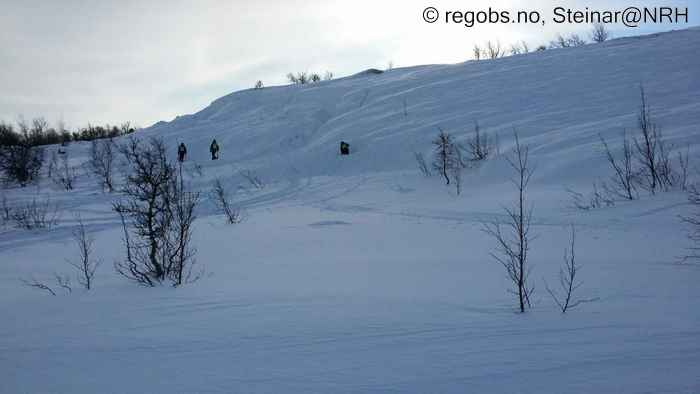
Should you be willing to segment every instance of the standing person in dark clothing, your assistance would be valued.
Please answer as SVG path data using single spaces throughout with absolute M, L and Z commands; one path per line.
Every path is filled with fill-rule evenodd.
M 349 155 L 349 144 L 344 141 L 341 141 L 340 146 L 340 151 L 341 155 Z
M 184 143 L 181 143 L 178 148 L 178 160 L 179 162 L 183 162 L 187 153 L 187 150 Z
M 219 146 L 217 143 L 216 139 L 214 139 L 211 144 L 210 147 L 210 152 L 212 156 L 212 160 L 217 160 L 218 158 Z

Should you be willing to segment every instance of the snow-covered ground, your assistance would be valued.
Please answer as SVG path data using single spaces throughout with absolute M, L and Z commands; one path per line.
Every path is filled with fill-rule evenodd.
M 95 180 L 83 175 L 75 191 L 65 192 L 50 183 L 4 191 L 12 204 L 47 194 L 64 209 L 60 225 L 48 232 L 0 229 L 0 393 L 416 392 L 573 393 L 700 393 L 700 265 L 677 263 L 688 244 L 679 216 L 691 212 L 683 192 L 668 192 L 587 212 L 573 209 L 566 188 L 587 192 L 592 182 L 609 176 L 597 134 L 601 133 L 618 150 L 621 131 L 635 129 L 640 84 L 644 85 L 654 117 L 676 149 L 689 147 L 693 168 L 700 144 L 700 28 L 488 61 L 396 69 L 381 75 L 362 75 L 306 86 L 288 86 L 238 92 L 222 98 L 200 112 L 146 129 L 141 135 L 163 137 L 174 149 L 182 141 L 189 147 L 188 180 L 196 188 L 207 191 L 215 177 L 224 180 L 248 215 L 243 224 L 227 225 L 208 199 L 202 204 L 195 232 L 198 262 L 206 274 L 198 282 L 179 288 L 137 286 L 114 273 L 112 262 L 123 257 L 120 226 L 109 205 L 115 196 L 101 193 Z M 483 222 L 503 219 L 502 207 L 515 199 L 504 156 L 511 149 L 513 128 L 530 148 L 536 171 L 528 194 L 535 210 L 531 259 L 536 290 L 533 309 L 519 315 L 502 267 L 492 260 L 493 242 L 482 230 Z M 499 141 L 501 155 L 464 173 L 464 191 L 458 196 L 437 177 L 425 178 L 417 171 L 413 151 L 427 154 L 439 127 L 463 140 L 471 135 L 474 122 Z M 103 259 L 93 291 L 52 296 L 21 285 L 20 277 L 52 281 L 53 272 L 71 272 L 65 260 L 78 255 L 70 236 L 79 212 L 96 238 L 97 254 Z M 572 223 L 577 227 L 577 257 L 582 265 L 580 297 L 597 299 L 562 316 L 544 289 L 544 281 L 555 284 Z M 266 184 L 264 189 L 251 188 L 238 173 L 245 169 L 255 171 Z M 88 144 L 74 144 L 67 148 L 75 166 L 87 159 Z M 222 147 L 221 161 L 208 161 L 208 145 L 214 137 Z M 351 143 L 352 156 L 341 157 L 336 153 L 340 139 Z

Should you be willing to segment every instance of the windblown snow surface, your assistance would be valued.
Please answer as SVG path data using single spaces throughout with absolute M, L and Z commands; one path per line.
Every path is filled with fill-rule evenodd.
M 190 186 L 206 192 L 217 177 L 223 180 L 247 215 L 243 224 L 226 225 L 207 193 L 200 208 L 195 233 L 198 265 L 206 272 L 198 282 L 182 287 L 143 288 L 115 274 L 112 263 L 124 257 L 119 222 L 109 205 L 118 196 L 101 193 L 95 179 L 82 174 L 75 190 L 68 192 L 45 180 L 38 186 L 4 190 L 11 205 L 48 195 L 63 208 L 61 224 L 50 231 L 23 231 L 7 226 L 0 233 L 0 393 L 332 393 L 359 392 L 442 393 L 700 393 L 700 265 L 677 263 L 689 245 L 679 216 L 693 212 L 683 192 L 642 193 L 639 200 L 588 211 L 574 210 L 567 188 L 588 193 L 593 182 L 610 176 L 598 134 L 619 154 L 622 130 L 635 130 L 640 85 L 644 85 L 653 117 L 676 150 L 689 148 L 692 169 L 700 166 L 700 29 L 613 40 L 603 44 L 520 55 L 496 60 L 395 69 L 380 75 L 362 74 L 306 86 L 285 86 L 238 92 L 222 97 L 198 113 L 156 124 L 137 135 L 163 138 L 174 150 L 183 141 L 191 152 L 185 167 Z M 506 220 L 502 210 L 516 199 L 505 157 L 512 150 L 514 129 L 529 148 L 536 169 L 528 195 L 535 212 L 531 256 L 534 308 L 520 315 L 503 268 L 490 255 L 496 245 L 482 230 L 484 222 Z M 441 128 L 463 141 L 472 136 L 474 121 L 498 143 L 500 155 L 464 172 L 462 195 L 446 187 L 440 177 L 424 178 L 417 169 L 413 152 L 431 153 L 430 142 Z M 71 273 L 67 260 L 78 256 L 70 235 L 79 212 L 96 238 L 96 255 L 102 259 L 93 290 L 52 295 L 23 286 L 19 279 L 32 277 L 52 284 L 54 273 Z M 576 297 L 596 300 L 562 315 L 545 290 L 544 280 L 555 286 L 572 223 L 577 227 L 577 259 L 583 265 Z M 67 149 L 73 166 L 87 161 L 89 143 L 74 143 Z M 208 146 L 213 137 L 222 145 L 221 160 L 209 161 Z M 266 185 L 257 190 L 239 174 L 253 171 Z M 349 141 L 352 155 L 338 156 L 339 141 Z

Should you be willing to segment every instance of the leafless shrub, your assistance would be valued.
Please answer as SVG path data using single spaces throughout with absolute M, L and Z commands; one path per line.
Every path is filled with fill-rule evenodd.
M 614 175 L 611 178 L 611 185 L 606 190 L 619 197 L 629 200 L 633 200 L 637 198 L 637 194 L 636 185 L 638 177 L 633 165 L 633 153 L 631 145 L 625 133 L 623 135 L 622 158 L 616 159 L 605 139 L 600 135 L 599 137 L 604 147 L 607 160 L 614 171 Z
M 0 146 L 7 146 L 16 145 L 20 142 L 21 138 L 15 131 L 14 127 L 11 123 L 7 123 L 3 121 L 0 121 Z
M 144 145 L 134 138 L 127 144 L 119 148 L 125 157 L 129 167 L 123 192 L 127 199 L 115 203 L 113 207 L 121 219 L 126 251 L 126 260 L 115 262 L 115 268 L 118 273 L 140 284 L 152 286 L 169 279 L 173 285 L 179 285 L 195 279 L 191 277 L 195 251 L 190 245 L 193 223 L 196 218 L 194 210 L 199 200 L 199 194 L 190 192 L 185 189 L 183 181 L 167 158 L 167 152 L 163 141 L 154 138 Z
M 33 146 L 34 146 L 41 142 L 42 137 L 44 130 L 48 128 L 48 122 L 43 118 L 36 118 L 29 122 L 22 116 L 20 115 L 17 121 L 18 128 L 21 135 L 24 141 Z
M 264 189 L 265 185 L 264 183 L 261 179 L 257 174 L 257 173 L 251 170 L 247 169 L 240 171 L 240 175 L 254 187 L 259 190 Z
M 607 41 L 611 36 L 611 35 L 604 23 L 597 23 L 593 25 L 591 33 L 591 38 L 593 42 L 600 43 Z
M 687 148 L 685 152 L 679 151 L 678 154 L 678 171 L 675 172 L 674 177 L 673 183 L 679 187 L 683 191 L 688 191 L 688 179 L 689 157 L 689 148 Z
M 615 205 L 615 200 L 609 191 L 605 183 L 603 182 L 600 188 L 597 183 L 593 181 L 593 189 L 590 195 L 589 201 L 592 208 L 611 207 Z
M 481 59 L 482 50 L 481 47 L 477 44 L 475 44 L 473 48 L 473 52 L 474 60 L 478 60 L 477 61 Z
M 530 48 L 527 42 L 523 40 L 523 41 L 520 42 L 521 53 L 525 54 L 530 52 Z
M 604 207 L 610 207 L 615 205 L 615 200 L 610 194 L 605 186 L 599 187 L 597 182 L 593 182 L 592 191 L 587 195 L 575 191 L 567 188 L 567 192 L 571 195 L 573 206 L 578 209 L 583 210 L 589 210 Z
M 69 263 L 77 272 L 78 283 L 86 289 L 89 290 L 93 287 L 93 280 L 97 267 L 101 264 L 100 260 L 94 258 L 93 254 L 94 238 L 87 233 L 84 223 L 81 217 L 77 215 L 78 228 L 73 231 L 73 239 L 77 246 L 79 251 L 79 261 L 68 261 Z
M 441 130 L 438 136 L 433 141 L 434 151 L 433 168 L 441 174 L 447 182 L 445 183 L 449 186 L 451 181 L 450 176 L 454 171 L 455 167 L 461 166 L 460 158 L 457 146 L 454 141 L 451 135 Z
M 575 47 L 585 45 L 585 41 L 580 36 L 576 34 L 572 34 L 566 37 L 560 34 L 558 34 L 554 41 L 550 41 L 550 48 L 562 48 Z
M 691 185 L 688 189 L 688 200 L 695 210 L 691 215 L 681 216 L 681 220 L 689 226 L 687 237 L 691 242 L 691 246 L 687 248 L 687 252 L 685 256 L 681 257 L 682 261 L 700 261 L 700 188 L 696 185 Z
M 68 293 L 72 293 L 72 288 L 70 278 L 69 276 L 61 275 L 56 273 L 55 272 L 54 277 L 58 286 L 62 288 Z
M 41 282 L 40 282 L 34 278 L 29 278 L 31 279 L 20 279 L 21 282 L 26 286 L 30 287 L 49 292 L 51 295 L 56 296 L 55 292 L 52 288 L 45 284 Z
M 555 40 L 550 41 L 549 47 L 553 49 L 558 48 L 564 48 L 569 46 L 568 41 L 562 34 L 558 34 Z
M 495 59 L 505 56 L 505 51 L 501 46 L 500 42 L 496 41 L 497 42 L 488 41 L 485 45 L 485 47 L 483 55 L 489 59 Z
M 26 286 L 47 292 L 53 296 L 57 296 L 56 290 L 44 282 L 39 281 L 33 277 L 29 279 L 20 279 L 21 282 Z M 56 285 L 61 288 L 68 293 L 72 293 L 72 289 L 70 279 L 68 276 L 61 275 L 54 272 L 54 278 Z
M 586 41 L 583 39 L 577 34 L 571 34 L 568 39 L 569 44 L 571 47 L 575 47 L 582 46 L 586 44 Z
M 589 210 L 597 207 L 583 194 L 572 189 L 567 188 L 566 191 L 571 196 L 573 207 L 582 210 Z
M 512 56 L 521 54 L 521 49 L 519 45 L 520 44 L 511 44 L 510 49 L 510 55 Z
M 287 79 L 290 83 L 304 85 L 304 84 L 321 82 L 323 80 L 331 80 L 334 78 L 334 74 L 327 70 L 323 76 L 319 73 L 315 72 L 309 73 L 305 72 L 291 73 L 287 74 Z
M 432 173 L 426 162 L 422 153 L 418 152 L 414 152 L 414 156 L 420 171 L 425 177 L 431 177 Z
M 38 180 L 44 161 L 44 149 L 41 147 L 33 147 L 24 139 L 15 145 L 0 146 L 0 172 L 2 172 L 5 183 L 16 183 L 23 187 Z
M 637 155 L 637 159 L 642 169 L 642 176 L 644 181 L 641 185 L 654 194 L 663 181 L 660 168 L 660 157 L 664 147 L 659 128 L 651 119 L 650 112 L 643 87 L 640 87 L 641 95 L 641 100 L 640 111 L 638 117 L 638 128 L 641 135 L 633 139 Z
M 229 224 L 236 224 L 242 222 L 242 215 L 240 209 L 233 206 L 229 198 L 228 192 L 218 177 L 214 183 L 212 192 L 215 202 L 225 215 Z
M 49 229 L 57 224 L 59 219 L 59 210 L 57 205 L 52 204 L 49 197 L 43 201 L 39 201 L 35 198 L 30 202 L 15 206 L 11 212 L 11 217 L 17 227 L 28 230 L 41 229 Z
M 629 200 L 637 199 L 637 187 L 654 194 L 658 191 L 668 191 L 675 186 L 684 191 L 687 187 L 688 153 L 678 152 L 678 163 L 674 164 L 671 155 L 671 147 L 667 146 L 660 129 L 652 119 L 644 90 L 642 86 L 641 91 L 641 102 L 638 117 L 638 134 L 632 138 L 632 144 L 623 132 L 622 158 L 615 158 L 610 148 L 604 139 L 600 137 L 603 144 L 608 162 L 615 172 L 609 185 L 603 184 L 610 193 Z
M 124 241 L 127 253 L 126 260 L 115 262 L 115 268 L 118 273 L 141 284 L 152 286 L 165 279 L 165 262 L 160 259 L 163 235 L 165 230 L 163 226 L 166 217 L 164 196 L 168 184 L 175 175 L 174 167 L 168 162 L 165 147 L 162 141 L 153 139 L 147 146 L 142 146 L 138 140 L 132 138 L 128 143 L 119 147 L 119 149 L 131 169 L 126 178 L 126 183 L 122 191 L 127 196 L 127 200 L 114 203 L 113 208 L 120 216 L 124 233 Z
M 169 277 L 174 286 L 178 286 L 195 281 L 201 276 L 201 271 L 194 273 L 196 249 L 192 245 L 193 224 L 197 217 L 195 211 L 200 199 L 199 192 L 188 191 L 181 180 L 175 179 L 170 185 L 171 189 L 169 193 L 170 199 L 168 203 L 167 210 L 170 216 L 170 222 L 166 224 L 168 230 L 165 234 L 165 250 L 169 250 L 166 268 Z
M 564 267 L 560 268 L 559 279 L 561 289 L 561 293 L 552 289 L 545 283 L 546 289 L 563 314 L 564 313 L 584 303 L 595 301 L 597 299 L 574 299 L 574 292 L 579 289 L 583 282 L 577 280 L 576 276 L 581 267 L 576 261 L 575 246 L 575 241 L 576 233 L 575 228 L 572 224 L 571 230 L 570 249 L 565 249 L 564 256 Z
M 107 125 L 101 126 L 96 126 L 88 124 L 86 128 L 76 129 L 73 133 L 66 129 L 64 122 L 59 121 L 56 128 L 49 127 L 48 122 L 43 118 L 37 118 L 32 120 L 31 124 L 21 117 L 17 122 L 18 128 L 18 132 L 14 131 L 13 127 L 0 121 L 0 146 L 4 145 L 6 146 L 23 144 L 32 147 L 47 145 L 61 144 L 62 148 L 72 141 L 88 141 L 101 138 L 111 138 L 132 133 L 135 131 L 129 122 L 122 123 L 119 127 Z M 61 147 L 58 152 L 61 153 Z
M 670 146 L 667 147 L 660 128 L 657 133 L 658 137 L 658 170 L 660 187 L 663 191 L 667 191 L 675 186 L 676 176 L 676 172 L 670 156 Z
M 112 139 L 108 138 L 109 139 L 92 140 L 91 144 L 89 166 L 93 174 L 97 176 L 103 189 L 111 193 L 114 189 L 114 183 L 113 176 L 116 152 L 115 145 Z
M 12 218 L 12 209 L 8 203 L 6 195 L 0 189 L 0 224 L 4 225 L 10 222 Z
M 688 157 L 679 152 L 679 158 L 678 169 L 674 166 L 670 155 L 672 147 L 667 146 L 660 127 L 653 121 L 643 87 L 640 87 L 640 94 L 641 102 L 638 117 L 638 126 L 639 134 L 633 139 L 637 161 L 641 168 L 640 173 L 640 186 L 654 194 L 658 190 L 667 191 L 674 187 L 685 188 L 687 180 Z
M 306 84 L 310 82 L 310 78 L 307 72 L 299 72 L 295 74 L 293 73 L 288 73 L 287 76 L 288 81 L 294 84 L 298 84 L 302 85 Z
M 53 170 L 53 176 L 52 180 L 58 185 L 62 187 L 66 190 L 73 190 L 75 186 L 75 182 L 77 179 L 77 173 L 75 169 L 69 165 L 69 158 L 67 153 L 61 155 L 58 167 Z
M 531 270 L 528 259 L 528 253 L 530 249 L 530 230 L 532 218 L 532 208 L 527 207 L 526 194 L 528 185 L 534 170 L 530 165 L 528 147 L 521 145 L 517 133 L 515 133 L 515 145 L 513 157 L 507 157 L 507 161 L 516 173 L 516 177 L 512 180 L 518 192 L 518 198 L 514 208 L 504 208 L 508 218 L 506 225 L 496 222 L 484 224 L 483 231 L 495 239 L 497 244 L 497 251 L 490 255 L 504 267 L 513 287 L 509 292 L 517 296 L 520 313 L 525 312 L 526 307 L 531 307 L 530 299 L 534 289 L 528 282 Z
M 671 157 L 673 146 L 666 143 L 660 127 L 653 121 L 645 93 L 644 88 L 640 86 L 640 106 L 637 118 L 638 122 L 638 133 L 633 139 L 635 160 L 640 168 L 638 172 L 638 185 L 653 194 L 659 191 L 667 191 L 676 187 L 682 190 L 687 188 L 688 153 L 679 152 L 677 165 Z
M 477 162 L 485 160 L 489 158 L 494 148 L 493 144 L 490 140 L 488 134 L 484 134 L 480 132 L 480 128 L 478 122 L 475 122 L 475 133 L 473 137 L 467 141 L 467 146 L 470 157 L 470 161 Z
M 529 52 L 529 46 L 526 41 L 520 41 L 520 42 L 513 44 L 511 44 L 510 49 L 510 54 L 513 55 L 525 54 Z

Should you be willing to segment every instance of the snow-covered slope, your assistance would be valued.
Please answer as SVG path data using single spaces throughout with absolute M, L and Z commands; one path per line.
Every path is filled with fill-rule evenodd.
M 162 137 L 174 150 L 180 141 L 188 144 L 187 179 L 192 186 L 206 192 L 215 178 L 223 179 L 248 217 L 242 224 L 227 226 L 205 193 L 194 235 L 204 278 L 183 288 L 141 288 L 116 275 L 110 263 L 123 257 L 119 224 L 108 203 L 117 196 L 101 193 L 95 180 L 83 175 L 70 193 L 46 181 L 33 188 L 4 190 L 11 205 L 47 194 L 64 209 L 61 224 L 53 230 L 30 232 L 0 227 L 0 393 L 215 393 L 345 392 L 700 393 L 700 270 L 697 264 L 676 264 L 687 243 L 678 215 L 691 212 L 683 192 L 662 193 L 587 212 L 572 209 L 566 187 L 585 192 L 593 182 L 611 174 L 602 157 L 599 133 L 618 150 L 622 130 L 635 128 L 640 84 L 645 88 L 654 117 L 675 150 L 688 148 L 695 168 L 700 139 L 700 28 L 486 61 L 396 69 L 380 75 L 359 75 L 312 85 L 276 87 L 232 93 L 195 114 L 154 125 L 139 135 Z M 513 129 L 530 148 L 536 172 L 528 195 L 535 211 L 531 259 L 536 290 L 532 311 L 518 315 L 502 267 L 492 260 L 493 241 L 482 231 L 482 222 L 502 220 L 502 206 L 514 200 L 504 156 L 513 145 Z M 475 121 L 499 143 L 500 155 L 464 173 L 464 191 L 459 197 L 437 177 L 424 178 L 417 169 L 413 152 L 430 153 L 432 140 L 440 128 L 463 140 L 471 135 Z M 102 259 L 93 290 L 50 296 L 21 285 L 19 279 L 33 277 L 52 284 L 54 272 L 71 273 L 64 260 L 77 257 L 69 234 L 75 227 L 74 214 L 79 212 L 96 238 L 96 254 Z M 578 297 L 596 300 L 562 316 L 544 290 L 544 281 L 555 284 L 571 223 L 577 226 L 577 256 L 583 267 Z M 87 158 L 88 144 L 72 144 L 68 149 L 72 164 L 79 165 Z M 243 169 L 256 172 L 267 186 L 256 190 L 239 175 Z M 208 148 L 213 137 L 222 145 L 221 160 L 210 162 Z M 342 158 L 337 153 L 340 140 L 350 141 L 352 154 Z
M 415 168 L 412 151 L 427 151 L 439 128 L 463 138 L 473 131 L 474 122 L 478 121 L 484 132 L 498 133 L 504 152 L 511 144 L 513 128 L 518 131 L 540 161 L 557 165 L 540 169 L 538 177 L 558 182 L 564 177 L 589 177 L 599 157 L 598 133 L 610 139 L 618 138 L 623 128 L 634 128 L 641 84 L 646 89 L 655 118 L 664 128 L 665 135 L 679 146 L 690 143 L 700 121 L 700 55 L 700 29 L 620 39 L 597 45 L 533 53 L 496 60 L 395 69 L 381 75 L 363 74 L 313 85 L 275 87 L 237 92 L 221 98 L 194 115 L 182 116 L 169 123 L 162 122 L 149 129 L 151 133 L 187 143 L 193 159 L 206 162 L 210 140 L 215 137 L 223 147 L 222 161 L 261 169 L 269 177 L 284 179 L 298 175 L 304 176 L 349 174 Z M 349 158 L 338 158 L 338 145 L 341 140 L 350 142 L 354 154 Z M 587 172 L 577 171 L 584 162 Z

